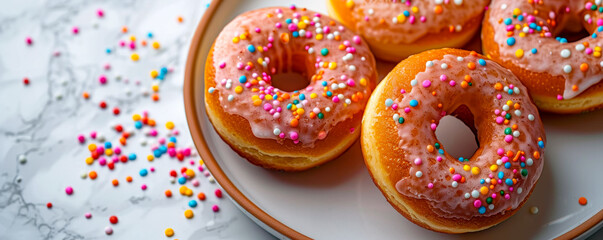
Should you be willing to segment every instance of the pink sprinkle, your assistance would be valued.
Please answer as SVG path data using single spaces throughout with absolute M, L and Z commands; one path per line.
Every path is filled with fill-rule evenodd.
M 421 165 L 422 164 L 422 160 L 420 158 L 416 158 L 414 161 L 415 164 L 417 165 Z
M 78 34 L 79 32 L 79 28 L 77 27 L 73 27 L 72 30 L 73 34 Z
M 104 11 L 102 9 L 98 9 L 97 12 L 98 17 L 103 17 L 104 15 Z
M 499 115 L 500 114 L 500 110 L 498 109 L 497 109 L 494 111 L 495 115 Z
M 105 84 L 107 83 L 107 77 L 104 75 L 100 75 L 99 79 L 98 79 L 100 83 L 104 85 Z
M 585 51 L 585 53 L 589 55 L 593 53 L 593 49 L 591 48 L 586 48 Z
M 350 79 L 347 80 L 347 85 L 351 87 L 354 87 L 355 85 L 355 84 L 354 80 Z
M 504 118 L 499 116 L 499 117 L 496 118 L 496 123 L 498 124 L 502 124 L 504 120 Z
M 505 194 L 504 197 L 504 198 L 508 200 L 509 198 L 510 200 L 510 195 L 509 194 Z
M 72 195 L 73 193 L 73 188 L 71 186 L 67 186 L 69 187 L 66 187 L 65 191 L 67 195 Z
M 502 95 L 501 94 L 497 94 L 496 98 L 499 100 L 502 99 Z
M 513 140 L 513 136 L 511 135 L 506 135 L 504 138 L 504 140 L 508 143 L 512 142 Z
M 265 103 L 263 107 L 265 111 L 268 111 L 272 109 L 272 105 L 269 103 Z
M 260 33 L 261 31 L 261 29 L 256 27 L 255 30 L 256 33 Z
M 105 158 L 104 157 L 100 157 L 102 158 L 99 158 L 99 165 L 101 166 L 105 166 L 107 162 Z
M 358 35 L 354 35 L 356 36 L 353 36 L 353 40 L 356 44 L 360 44 L 361 43 L 361 39 Z
M 198 180 L 197 179 L 193 179 L 195 180 L 191 180 L 193 181 L 191 182 L 194 187 L 198 187 L 200 184 Z
M 454 174 L 452 178 L 453 180 L 458 182 L 459 181 L 463 178 L 462 177 L 460 174 Z
M 338 103 L 339 102 L 339 98 L 336 96 L 335 95 L 332 99 L 332 100 L 334 103 Z
M 473 206 L 477 208 L 481 207 L 481 200 L 477 199 L 479 200 L 475 200 L 473 205 L 475 205 Z
M 557 95 L 557 100 L 563 100 L 563 96 L 561 95 Z
M 398 109 L 398 105 L 394 103 L 391 107 L 393 110 L 397 110 Z
M 445 75 L 443 73 L 440 77 L 440 80 L 443 81 L 447 81 L 448 79 L 449 78 Z
M 504 149 L 500 148 L 497 150 L 497 154 L 500 156 L 502 156 L 504 153 Z
M 354 129 L 353 127 L 349 129 L 350 133 L 353 133 L 355 131 L 355 127 Z
M 28 45 L 32 45 L 33 43 L 33 39 L 31 37 L 27 37 L 26 36 L 25 41 Z
M 219 66 L 220 68 L 224 68 L 226 66 L 226 62 L 222 62 Z
M 222 198 L 223 195 L 221 190 L 220 189 L 216 189 L 214 193 L 215 193 L 216 197 L 221 198 Z
M 286 135 L 284 133 L 280 133 L 279 136 L 281 139 L 285 138 Z
M 299 137 L 297 132 L 290 132 L 290 138 L 293 140 L 297 140 L 298 138 Z
M 425 16 L 421 16 L 420 19 L 421 22 L 426 22 L 426 17 Z
M 424 80 L 422 84 L 422 86 L 426 88 L 431 86 L 431 81 L 429 80 Z
M 102 67 L 106 70 L 110 70 L 111 69 L 111 65 L 108 63 L 107 63 Z
M 406 107 L 404 110 L 405 113 L 408 113 L 412 110 L 408 107 Z
M 115 147 L 114 152 L 114 153 L 118 155 L 121 154 L 121 148 L 117 147 Z
M 603 26 L 603 19 L 598 19 L 597 22 L 597 26 Z
M 213 204 L 212 209 L 214 212 L 218 212 L 219 210 L 219 209 L 218 205 L 214 205 Z
M 88 219 L 90 219 L 92 216 L 92 214 L 90 213 L 85 213 L 85 217 Z
M 84 143 L 85 142 L 85 138 L 84 135 L 80 135 L 82 134 L 78 135 L 78 140 L 80 143 Z
M 442 157 L 441 156 L 437 156 L 436 159 L 439 163 L 440 162 L 442 161 Z
M 132 43 L 131 41 L 129 45 L 130 49 L 134 50 L 136 48 L 136 44 L 133 40 Z
M 431 126 L 430 126 L 433 131 L 435 131 L 437 128 L 437 124 L 433 123 L 431 123 Z
M 288 29 L 291 31 L 296 31 L 297 29 L 297 25 L 292 23 L 288 25 Z
M 155 172 L 155 168 L 154 167 L 150 167 L 150 170 L 151 172 Z
M 453 80 L 452 79 L 449 83 L 450 86 L 455 86 L 456 84 L 457 83 Z
M 320 140 L 321 140 L 325 138 L 326 136 L 326 132 L 325 131 L 321 131 L 320 133 L 319 131 L 318 138 Z
M 428 186 L 428 188 L 432 189 L 434 185 L 432 184 L 434 183 L 429 183 Z
M 145 184 L 144 183 L 141 187 L 142 190 L 146 190 L 147 189 L 147 185 Z

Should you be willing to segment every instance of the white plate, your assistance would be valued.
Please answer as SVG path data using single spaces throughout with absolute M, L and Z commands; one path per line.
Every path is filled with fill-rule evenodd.
M 324 239 L 414 239 L 507 239 L 511 237 L 522 239 L 549 239 L 557 237 L 583 224 L 581 231 L 574 230 L 573 235 L 586 231 L 584 225 L 593 226 L 587 233 L 591 234 L 598 228 L 602 213 L 595 215 L 603 209 L 603 193 L 600 176 L 603 169 L 603 111 L 577 115 L 542 115 L 548 141 L 545 157 L 545 166 L 540 180 L 528 202 L 512 217 L 495 227 L 476 233 L 451 235 L 433 232 L 416 226 L 393 209 L 373 183 L 365 167 L 358 142 L 337 159 L 320 167 L 301 173 L 288 173 L 264 170 L 249 163 L 238 155 L 220 139 L 207 118 L 203 102 L 203 71 L 206 57 L 212 43 L 224 25 L 243 12 L 269 6 L 288 6 L 292 3 L 319 12 L 326 13 L 326 1 L 232 1 L 212 1 L 212 7 L 206 12 L 208 24 L 202 31 L 197 31 L 198 44 L 194 39 L 187 66 L 187 76 L 185 86 L 185 99 L 189 90 L 194 104 L 185 100 L 190 127 L 197 146 L 206 161 L 216 158 L 209 166 L 213 173 L 238 204 L 253 214 L 252 218 L 275 234 L 283 233 L 280 223 L 308 237 Z M 394 65 L 379 62 L 381 76 Z M 589 199 L 586 206 L 578 205 L 578 199 L 581 195 Z M 539 207 L 539 214 L 533 215 L 528 211 L 533 206 Z M 198 135 L 202 128 L 205 142 Z M 261 211 L 274 219 L 266 219 Z M 205 144 L 210 150 L 204 152 Z M 277 230 L 269 229 L 269 224 Z

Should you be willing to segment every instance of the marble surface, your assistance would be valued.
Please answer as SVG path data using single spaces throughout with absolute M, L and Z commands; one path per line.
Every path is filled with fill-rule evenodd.
M 194 191 L 195 196 L 189 198 L 178 194 L 179 183 L 171 183 L 169 171 L 191 166 L 189 162 L 194 160 L 197 171 L 199 157 L 192 156 L 181 162 L 165 155 L 149 163 L 146 158 L 157 139 L 144 135 L 149 127 L 135 131 L 132 115 L 146 110 L 157 123 L 157 130 L 160 136 L 167 136 L 166 121 L 173 121 L 179 133 L 177 147 L 184 148 L 193 146 L 186 124 L 182 95 L 184 68 L 190 38 L 210 0 L 176 0 L 168 1 L 116 0 L 94 1 L 68 0 L 26 0 L 6 2 L 0 10 L 0 136 L 0 239 L 167 239 L 164 234 L 165 228 L 173 228 L 176 234 L 170 239 L 268 239 L 272 237 L 243 214 L 227 197 L 217 198 L 213 192 L 220 187 L 198 170 L 195 179 L 201 183 L 196 188 L 189 182 L 185 185 Z M 103 144 L 89 137 L 90 131 L 96 131 L 117 146 L 121 147 L 123 154 L 136 153 L 138 158 L 125 164 L 117 163 L 113 172 L 96 162 L 90 166 L 84 162 L 89 155 L 87 144 Z M 111 128 L 119 123 L 134 133 L 125 147 L 118 143 L 120 135 Z M 173 69 L 163 80 L 152 80 L 149 71 L 165 67 Z M 131 35 L 137 36 L 136 50 L 118 46 L 121 40 L 129 41 Z M 187 205 L 200 192 L 205 192 L 207 199 L 194 208 Z M 160 101 L 154 102 L 150 96 L 153 83 L 158 83 Z M 83 179 L 79 175 L 94 170 L 99 174 L 97 180 Z M 139 175 L 139 170 L 156 168 L 144 178 Z M 187 209 L 193 209 L 194 218 L 186 219 L 183 212 Z M 86 135 L 86 142 L 81 145 L 76 137 L 80 134 Z M 120 220 L 115 226 L 108 221 L 112 214 Z M 129 59 L 132 53 L 138 53 L 141 59 L 136 62 Z M 149 45 L 154 40 L 161 44 L 157 51 Z M 74 195 L 67 195 L 64 189 L 69 186 L 73 187 Z M 106 226 L 111 226 L 114 232 L 109 237 L 105 233 Z M 163 192 L 169 188 L 174 195 L 167 199 Z M 106 75 L 107 83 L 103 85 L 98 80 L 101 75 Z M 90 92 L 90 99 L 86 100 L 81 96 L 84 91 Z M 119 187 L 113 187 L 111 179 L 119 179 Z M 109 106 L 103 110 L 98 105 L 103 100 Z M 121 110 L 117 117 L 112 111 L 115 106 Z M 25 44 L 26 37 L 31 37 L 33 45 Z M 97 15 L 98 8 L 105 12 L 102 18 Z M 149 43 L 145 48 L 139 44 L 143 39 Z M 126 176 L 133 176 L 132 183 L 125 182 Z M 128 33 L 121 33 L 122 26 L 128 26 Z M 219 205 L 219 212 L 212 211 L 212 205 Z M 23 83 L 24 78 L 31 80 L 29 86 Z M 84 217 L 87 212 L 93 214 L 89 220 Z M 54 205 L 50 210 L 46 206 L 48 201 Z M 154 38 L 148 39 L 147 32 L 152 32 Z M 181 23 L 177 20 L 180 15 L 184 19 Z M 148 189 L 140 190 L 143 183 Z M 113 51 L 109 54 L 105 53 L 107 48 Z M 72 33 L 75 26 L 79 33 Z

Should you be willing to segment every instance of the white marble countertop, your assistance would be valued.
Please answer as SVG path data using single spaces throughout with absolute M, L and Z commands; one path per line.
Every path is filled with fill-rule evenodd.
M 182 162 L 165 154 L 151 162 L 146 159 L 159 137 L 145 137 L 150 126 L 136 131 L 132 115 L 146 110 L 157 123 L 156 129 L 160 137 L 167 137 L 166 121 L 173 121 L 178 132 L 176 148 L 194 147 L 186 123 L 182 95 L 184 68 L 190 38 L 210 0 L 141 1 L 135 0 L 82 1 L 78 0 L 26 0 L 5 2 L 0 10 L 0 138 L 0 239 L 59 239 L 108 238 L 104 229 L 109 226 L 114 230 L 109 238 L 124 239 L 168 239 L 163 231 L 172 227 L 176 234 L 170 239 L 267 239 L 272 237 L 243 214 L 226 197 L 218 198 L 213 192 L 220 187 L 198 170 L 198 156 L 188 157 Z M 120 146 L 123 156 L 134 152 L 138 159 L 125 163 L 116 163 L 114 171 L 100 165 L 98 160 L 89 166 L 84 160 L 90 155 L 87 147 L 90 142 L 102 147 L 101 135 L 111 142 L 113 149 Z M 180 183 L 171 183 L 170 169 L 191 168 L 190 161 L 195 163 L 196 180 L 201 184 L 197 187 L 193 186 L 191 178 L 186 184 L 194 193 L 193 197 L 182 196 L 179 192 Z M 111 128 L 117 124 L 134 133 L 123 147 L 119 142 L 120 134 Z M 159 71 L 163 66 L 173 70 L 161 80 L 150 78 L 150 72 L 154 69 Z M 154 102 L 151 98 L 153 83 L 158 84 L 160 101 Z M 94 180 L 80 178 L 81 174 L 94 170 L 99 176 Z M 188 220 L 183 214 L 186 209 L 193 209 L 194 217 Z M 129 49 L 130 36 L 136 36 L 136 49 Z M 139 170 L 156 168 L 145 177 L 140 176 Z M 203 191 L 207 197 L 205 201 L 199 201 L 196 195 Z M 109 219 L 113 214 L 119 218 L 118 224 L 111 224 Z M 138 53 L 140 60 L 135 62 L 130 59 L 131 53 Z M 192 208 L 187 203 L 194 198 L 199 206 Z M 168 188 L 174 193 L 170 199 L 163 194 Z M 67 195 L 65 190 L 70 185 L 74 190 L 73 195 Z M 77 142 L 80 134 L 85 135 L 85 144 Z M 99 81 L 101 74 L 107 78 L 107 83 L 103 85 Z M 98 132 L 97 140 L 89 138 L 92 131 Z M 104 100 L 108 107 L 103 110 L 98 106 Z M 88 101 L 82 97 L 84 90 L 90 94 Z M 120 115 L 113 115 L 114 106 L 120 109 Z M 152 47 L 153 40 L 161 45 L 157 50 Z M 112 186 L 112 178 L 120 182 L 117 187 Z M 123 34 L 121 26 L 127 26 L 128 32 Z M 213 205 L 220 207 L 218 213 L 212 210 Z M 132 176 L 133 181 L 128 183 L 125 176 Z M 126 47 L 119 46 L 121 40 L 126 41 Z M 24 78 L 29 78 L 29 86 L 23 83 Z M 99 18 L 98 9 L 103 10 L 103 16 Z M 29 36 L 34 44 L 25 43 Z M 54 204 L 52 208 L 47 208 L 47 202 Z M 147 46 L 142 46 L 142 40 L 147 40 Z M 140 189 L 143 184 L 148 185 L 146 190 Z M 91 213 L 92 217 L 87 219 L 85 213 Z
M 181 162 L 165 154 L 151 161 L 146 160 L 161 137 L 170 138 L 170 131 L 165 127 L 166 121 L 172 121 L 178 131 L 176 149 L 194 148 L 186 123 L 182 95 L 184 68 L 190 38 L 210 0 L 178 0 L 166 1 L 116 0 L 94 1 L 72 0 L 22 0 L 6 2 L 0 10 L 0 130 L 0 239 L 92 239 L 96 238 L 139 239 L 167 239 L 164 230 L 171 227 L 176 233 L 171 239 L 268 239 L 272 237 L 243 214 L 226 197 L 218 198 L 213 192 L 220 187 L 203 171 L 199 171 L 199 157 L 194 153 Z M 87 146 L 92 143 L 103 147 L 102 137 L 122 150 L 122 155 L 137 154 L 136 160 L 115 163 L 114 171 L 100 164 L 100 158 L 90 165 L 84 160 L 91 155 Z M 197 176 L 188 180 L 185 185 L 194 192 L 192 198 L 179 194 L 180 184 L 169 175 L 171 170 L 179 171 L 183 167 L 193 168 Z M 147 111 L 157 123 L 158 138 L 146 136 L 152 127 L 144 126 L 141 131 L 136 129 L 132 116 Z M 123 147 L 118 140 L 122 135 L 113 129 L 118 123 L 133 134 Z M 161 71 L 162 66 L 171 70 L 161 81 L 150 76 L 152 70 Z M 152 87 L 155 83 L 159 88 L 159 102 L 152 101 Z M 99 176 L 94 180 L 81 176 L 95 170 Z M 191 219 L 185 218 L 184 211 L 191 208 L 195 216 Z M 136 36 L 136 49 L 130 49 L 130 36 Z M 591 239 L 603 239 L 603 231 L 599 230 Z M 156 170 L 143 177 L 140 173 L 142 169 L 150 171 L 152 166 Z M 208 197 L 202 202 L 196 197 L 201 191 Z M 109 219 L 114 214 L 120 221 L 116 224 L 110 223 Z M 174 195 L 170 198 L 165 197 L 164 191 L 170 189 Z M 190 200 L 196 200 L 199 205 L 193 208 L 188 205 Z M 64 190 L 71 186 L 75 192 L 69 196 Z M 141 60 L 131 61 L 132 53 L 138 54 Z M 80 134 L 85 136 L 85 144 L 77 141 Z M 98 105 L 104 100 L 108 107 L 103 110 Z M 89 137 L 92 131 L 98 132 L 96 140 Z M 107 84 L 99 83 L 100 76 L 105 76 Z M 160 44 L 159 50 L 152 47 L 154 40 Z M 112 113 L 116 106 L 121 111 L 117 116 Z M 114 232 L 109 236 L 105 232 L 107 226 Z M 84 91 L 90 94 L 89 100 L 82 97 Z M 117 187 L 112 185 L 113 178 L 120 182 Z M 212 209 L 214 204 L 220 208 L 216 213 Z M 125 180 L 128 175 L 134 179 L 129 183 Z M 122 32 L 123 25 L 128 28 L 127 34 Z M 120 47 L 120 41 L 125 41 L 125 47 Z M 147 41 L 147 46 L 142 46 L 142 40 Z M 29 79 L 29 84 L 24 84 L 24 78 Z M 92 218 L 85 218 L 86 213 L 90 213 Z M 32 45 L 25 42 L 31 37 Z M 98 10 L 104 13 L 99 18 Z M 194 186 L 195 179 L 200 186 Z

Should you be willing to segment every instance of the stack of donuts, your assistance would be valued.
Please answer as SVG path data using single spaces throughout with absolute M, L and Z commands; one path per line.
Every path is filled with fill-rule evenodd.
M 601 1 L 585 0 L 326 0 L 330 16 L 294 6 L 258 9 L 240 15 L 226 25 L 213 44 L 206 62 L 205 81 L 205 106 L 209 118 L 219 136 L 246 160 L 264 168 L 286 171 L 303 171 L 336 158 L 360 138 L 365 163 L 375 183 L 395 210 L 418 225 L 438 232 L 459 233 L 478 231 L 494 226 L 512 215 L 526 202 L 542 173 L 546 138 L 539 111 L 558 113 L 578 113 L 603 108 L 603 5 Z M 441 120 L 446 115 L 455 115 L 473 129 L 480 146 L 470 158 L 451 157 L 434 133 Z M 378 79 L 376 59 L 399 62 L 384 79 Z M 462 49 L 470 40 L 479 38 L 480 28 L 483 54 Z M 589 32 L 581 40 L 576 30 Z

